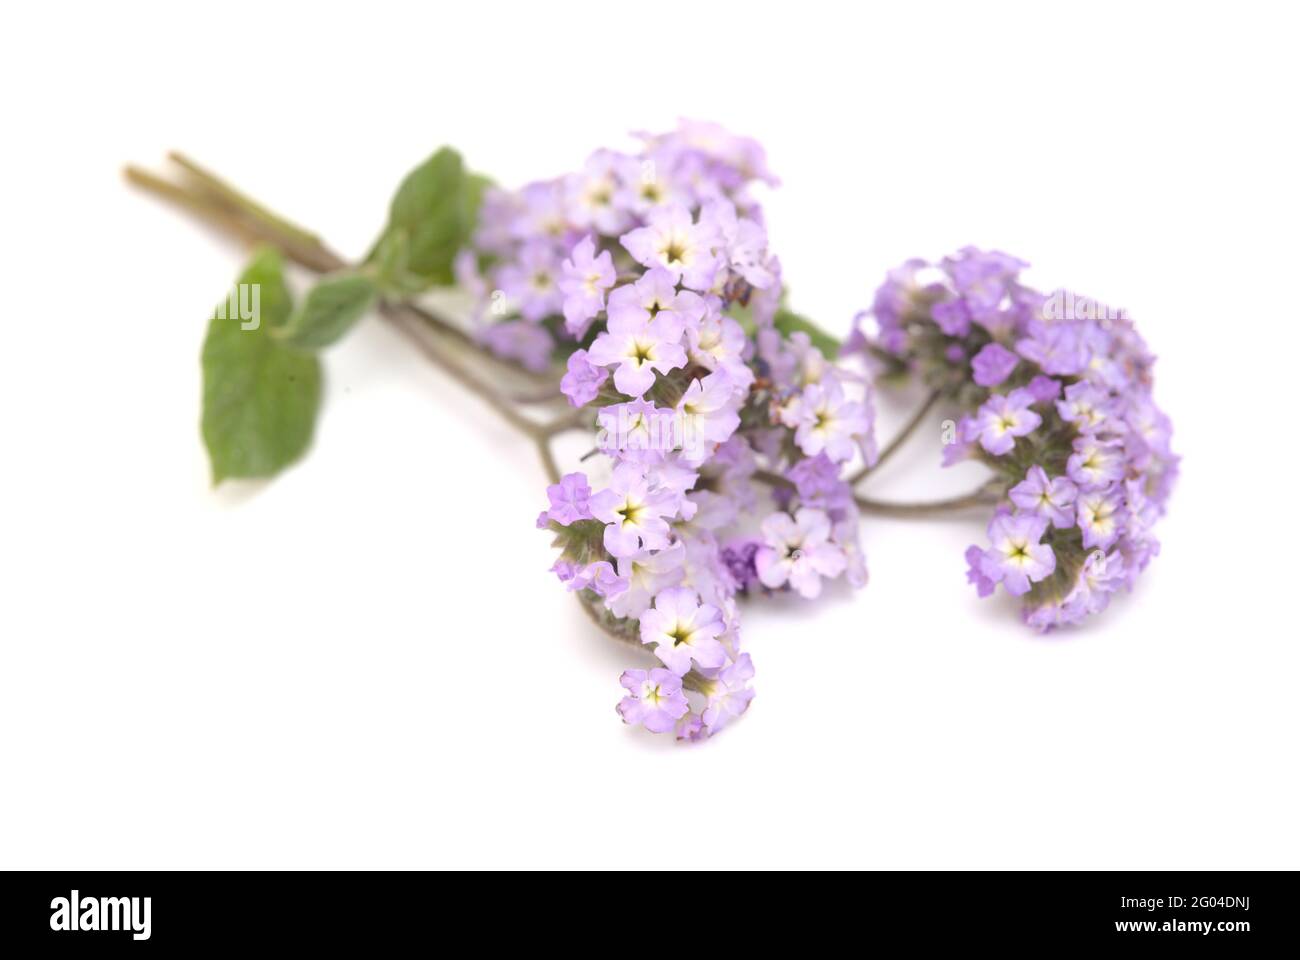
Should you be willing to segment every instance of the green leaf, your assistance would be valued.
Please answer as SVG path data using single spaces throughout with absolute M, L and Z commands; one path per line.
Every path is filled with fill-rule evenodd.
M 214 485 L 228 478 L 269 477 L 301 456 L 310 444 L 321 393 L 321 373 L 317 358 L 279 343 L 272 333 L 285 325 L 292 311 L 291 295 L 285 283 L 280 253 L 266 248 L 256 254 L 240 278 L 225 310 L 217 313 L 210 322 L 202 352 L 203 388 L 202 434 L 209 454 Z M 248 309 L 229 309 L 237 304 Z
M 448 285 L 454 282 L 453 262 L 458 251 L 469 242 L 476 224 L 483 193 L 490 182 L 487 178 L 466 171 L 460 154 L 445 146 L 408 175 L 400 186 L 392 202 L 389 223 L 367 260 L 377 265 L 385 285 L 406 291 L 423 289 L 435 284 Z
M 384 288 L 391 292 L 401 294 L 413 294 L 422 292 L 430 284 L 408 272 L 410 243 L 408 234 L 402 230 L 387 227 L 367 257 L 366 263 L 374 268 Z
M 275 330 L 276 337 L 286 344 L 299 349 L 318 350 L 331 345 L 341 338 L 374 304 L 378 293 L 376 283 L 367 276 L 354 273 L 340 273 L 325 277 L 314 285 L 291 315 L 284 326 Z
M 805 332 L 813 343 L 828 359 L 835 359 L 841 348 L 841 342 L 804 317 L 784 308 L 779 308 L 774 318 L 774 327 L 787 339 L 793 332 Z

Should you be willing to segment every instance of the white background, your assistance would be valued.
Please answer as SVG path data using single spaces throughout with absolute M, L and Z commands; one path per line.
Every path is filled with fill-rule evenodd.
M 845 4 L 222 4 L 21 4 L 5 11 L 1 240 L 6 314 L 0 361 L 0 574 L 0 868 L 595 866 L 622 867 L 1297 868 L 1296 411 L 1297 70 L 1293 14 L 1280 4 L 901 5 L 870 11 Z M 567 171 L 596 146 L 630 146 L 627 131 L 670 127 L 679 114 L 717 120 L 762 140 L 783 183 L 765 202 L 796 307 L 841 333 L 893 263 L 977 243 L 1025 256 L 1038 286 L 1065 285 L 1128 309 L 1159 356 L 1156 399 L 1173 415 L 1184 474 L 1159 533 L 1165 547 L 1136 590 L 1087 628 L 1042 638 L 1021 627 L 1009 602 L 979 601 L 964 580 L 963 547 L 983 535 L 981 521 L 863 522 L 872 582 L 860 595 L 747 605 L 745 631 L 760 694 L 745 720 L 710 743 L 688 748 L 623 727 L 613 712 L 630 654 L 597 635 L 549 573 L 549 538 L 533 529 L 545 482 L 527 446 L 373 320 L 328 355 L 326 406 L 308 459 L 269 485 L 210 489 L 198 428 L 203 322 L 241 264 L 236 248 L 121 183 L 119 167 L 182 148 L 356 257 L 379 230 L 390 192 L 405 171 L 445 141 L 506 185 Z M 918 497 L 967 485 L 937 469 L 937 446 L 921 442 L 881 473 L 878 496 Z

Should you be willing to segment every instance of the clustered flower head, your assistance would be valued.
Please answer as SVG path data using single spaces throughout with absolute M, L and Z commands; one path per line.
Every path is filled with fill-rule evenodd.
M 684 123 L 675 133 L 645 138 L 637 154 L 598 150 L 577 173 L 486 196 L 476 243 L 457 264 L 463 284 L 480 293 L 481 338 L 497 353 L 539 370 L 563 357 L 562 392 L 574 407 L 591 409 L 599 456 L 588 471 L 570 473 L 547 490 L 550 505 L 537 522 L 554 533 L 561 555 L 553 570 L 605 629 L 649 650 L 659 665 L 626 670 L 618 712 L 627 723 L 690 740 L 711 736 L 745 711 L 753 696 L 751 659 L 740 647 L 739 595 L 787 591 L 812 600 L 836 577 L 858 587 L 867 580 L 853 496 L 845 477 L 852 464 L 874 459 L 873 415 L 864 379 L 832 365 L 803 332 L 784 332 L 778 317 L 782 293 L 780 263 L 769 251 L 761 209 L 748 193 L 754 181 L 773 183 L 759 145 L 711 125 Z
M 877 329 L 870 335 L 858 329 L 846 350 L 867 352 L 892 373 L 913 373 L 964 411 L 953 442 L 944 450 L 944 465 L 974 458 L 994 470 L 1002 497 L 988 526 L 988 543 L 967 550 L 968 578 L 982 597 L 992 594 L 998 585 L 1022 600 L 1025 621 L 1040 630 L 1077 622 L 1104 609 L 1117 589 L 1130 587 L 1160 547 L 1152 532 L 1176 477 L 1178 460 L 1170 448 L 1171 425 L 1152 399 L 1152 356 L 1124 313 L 1062 290 L 1047 296 L 1020 283 L 1018 274 L 1027 264 L 1004 254 L 967 248 L 935 265 L 912 259 L 889 274 L 869 312 Z

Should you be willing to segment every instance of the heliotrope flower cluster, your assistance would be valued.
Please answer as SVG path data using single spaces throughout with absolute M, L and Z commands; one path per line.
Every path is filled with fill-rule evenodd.
M 889 274 L 868 313 L 877 326 L 871 336 L 859 329 L 847 349 L 867 351 L 891 373 L 912 372 L 963 410 L 954 442 L 944 449 L 944 465 L 975 458 L 995 471 L 1002 497 L 988 526 L 988 543 L 967 550 L 968 578 L 982 597 L 992 594 L 998 585 L 1023 600 L 1024 620 L 1039 630 L 1076 622 L 1105 608 L 1116 590 L 1130 587 L 1160 547 L 1151 530 L 1164 509 L 1179 463 L 1170 446 L 1171 425 L 1152 399 L 1152 356 L 1125 313 L 1062 290 L 1046 295 L 1020 283 L 1019 272 L 1028 265 L 1004 254 L 967 248 L 935 265 L 912 259 Z
M 554 532 L 561 555 L 553 570 L 606 630 L 648 650 L 659 665 L 626 670 L 618 712 L 626 722 L 691 740 L 714 734 L 747 710 L 754 667 L 740 644 L 739 594 L 789 590 L 811 600 L 836 577 L 860 586 L 866 578 L 853 497 L 844 476 L 852 463 L 873 458 L 873 415 L 863 380 L 831 365 L 803 333 L 782 334 L 777 318 L 781 294 L 781 266 L 769 250 L 761 211 L 747 191 L 756 179 L 773 183 L 758 144 L 709 125 L 685 123 L 675 133 L 646 138 L 637 154 L 596 151 L 580 172 L 486 197 L 475 249 L 461 260 L 462 281 L 480 293 L 483 340 L 497 352 L 539 369 L 563 357 L 562 392 L 573 406 L 591 410 L 597 439 L 591 469 L 567 474 L 547 490 L 549 504 L 537 524 Z

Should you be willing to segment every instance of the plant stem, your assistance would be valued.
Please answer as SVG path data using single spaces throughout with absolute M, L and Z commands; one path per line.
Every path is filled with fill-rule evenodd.
M 879 501 L 860 496 L 855 496 L 855 502 L 862 511 L 872 514 L 884 516 L 917 518 L 944 515 L 978 507 L 988 507 L 996 505 L 1001 498 L 987 483 L 976 490 L 964 495 L 937 501 L 921 502 L 897 502 Z
M 233 234 L 248 244 L 258 243 L 264 234 L 247 223 L 244 218 L 231 213 L 227 207 L 197 194 L 192 191 L 133 166 L 127 166 L 124 171 L 126 179 L 135 186 L 181 207 L 224 232 Z
M 387 299 L 380 302 L 379 313 L 405 335 L 442 371 L 487 404 L 511 425 L 534 442 L 550 482 L 558 482 L 561 475 L 550 444 L 554 436 L 567 430 L 582 428 L 587 421 L 581 411 L 562 414 L 547 422 L 533 420 L 515 407 L 557 398 L 552 381 L 545 380 L 547 392 L 508 397 L 489 385 L 466 364 L 458 352 L 507 369 L 513 377 L 532 375 L 484 350 L 462 327 L 413 302 Z M 320 238 L 255 201 L 182 154 L 173 153 L 169 156 L 184 172 L 187 183 L 175 184 L 134 166 L 126 167 L 126 178 L 136 186 L 180 206 L 224 232 L 250 243 L 268 243 L 280 249 L 289 259 L 314 272 L 327 273 L 349 268 L 348 262 L 328 248 Z M 997 503 L 1003 493 L 995 480 L 966 495 L 933 502 L 886 502 L 855 495 L 857 506 L 865 512 L 885 516 L 916 517 L 939 515 Z M 907 441 L 941 397 L 934 391 L 883 450 L 872 467 L 864 467 L 849 479 L 854 485 L 879 467 Z M 760 470 L 753 478 L 768 485 L 794 488 L 794 484 L 782 475 Z M 596 619 L 595 612 L 584 602 L 584 609 Z
M 183 207 L 224 232 L 234 234 L 247 243 L 268 243 L 280 249 L 290 260 L 316 273 L 328 273 L 348 268 L 349 264 L 324 244 L 315 234 L 295 225 L 240 192 L 183 155 L 174 152 L 170 156 L 183 170 L 183 183 L 173 183 L 134 166 L 125 167 L 125 177 L 134 185 Z M 511 376 L 528 378 L 538 386 L 554 390 L 554 382 L 503 360 L 482 347 L 460 326 L 415 303 L 407 302 L 407 306 L 420 321 L 459 343 L 483 359 L 509 372 Z
M 456 359 L 454 354 L 436 342 L 436 337 L 424 324 L 422 318 L 410 305 L 403 302 L 384 300 L 378 307 L 380 314 L 392 322 L 415 342 L 432 362 L 467 389 L 481 398 L 513 426 L 532 438 L 545 438 L 551 425 L 539 423 L 518 412 L 510 401 L 485 384 Z
M 999 481 L 993 479 L 968 494 L 937 501 L 905 502 L 880 501 L 856 495 L 853 500 L 864 513 L 884 516 L 921 517 L 950 513 L 981 506 L 994 506 L 1001 498 L 1001 487 Z M 753 474 L 753 479 L 769 486 L 793 490 L 797 487 L 791 480 L 779 474 L 760 470 Z
M 183 154 L 173 151 L 168 154 L 168 158 L 186 171 L 204 190 L 233 208 L 239 210 L 282 238 L 293 241 L 302 250 L 314 250 L 323 255 L 322 260 L 328 260 L 341 266 L 344 261 L 326 248 L 318 236 L 278 215 L 211 173 Z M 324 269 L 338 269 L 333 264 Z
M 173 183 L 130 165 L 125 172 L 128 182 L 182 207 L 225 232 L 233 234 L 248 243 L 266 242 L 280 249 L 290 259 L 313 272 L 326 273 L 348 268 L 347 262 L 324 245 L 320 238 L 270 211 L 182 155 L 173 152 L 171 159 L 184 169 L 193 184 L 188 186 Z M 457 349 L 501 365 L 501 360 L 483 349 L 460 327 L 415 304 L 397 300 L 383 300 L 378 312 L 408 337 L 436 366 L 485 402 L 514 427 L 535 442 L 545 471 L 552 484 L 560 479 L 559 469 L 549 444 L 556 434 L 582 426 L 582 416 L 571 413 L 547 422 L 535 421 L 516 410 L 513 402 L 481 379 L 457 355 Z M 526 398 L 519 402 L 532 403 L 534 399 Z M 520 373 L 512 368 L 512 376 Z
M 863 467 L 848 479 L 849 485 L 854 486 L 880 467 L 899 449 L 921 424 L 937 403 L 941 396 L 940 391 L 934 391 L 927 398 L 922 405 L 911 417 L 899 432 L 881 451 L 874 464 Z

